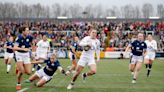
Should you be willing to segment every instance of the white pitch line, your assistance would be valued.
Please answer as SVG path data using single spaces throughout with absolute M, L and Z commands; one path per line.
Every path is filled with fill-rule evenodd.
M 30 88 L 24 88 L 18 91 L 16 92 L 24 92 Z

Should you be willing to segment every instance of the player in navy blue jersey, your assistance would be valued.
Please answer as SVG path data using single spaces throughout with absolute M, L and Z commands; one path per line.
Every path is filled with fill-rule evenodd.
M 29 34 L 29 28 L 27 27 L 21 27 L 19 30 L 20 34 L 21 33 L 16 39 L 14 47 L 16 60 L 17 69 L 18 69 L 17 77 L 17 81 L 16 90 L 20 90 L 21 88 L 21 83 L 20 85 L 21 81 L 21 78 L 24 73 L 29 74 L 27 75 L 31 74 L 31 69 L 30 54 L 31 44 L 33 39 Z
M 77 65 L 76 59 L 77 55 L 78 45 L 79 40 L 77 36 L 76 37 L 75 35 L 74 40 L 70 46 L 70 51 L 69 56 L 72 64 L 70 68 L 66 73 L 69 74 L 71 71 L 72 73 L 75 72 L 75 69 Z
M 33 64 L 37 64 L 46 63 L 46 66 L 43 68 L 37 71 L 31 76 L 30 76 L 28 80 L 24 81 L 27 83 L 33 82 L 35 80 L 39 79 L 37 83 L 36 84 L 37 87 L 41 87 L 52 79 L 54 74 L 58 68 L 58 71 L 59 69 L 61 73 L 66 75 L 65 71 L 64 70 L 61 66 L 58 60 L 57 59 L 55 54 L 52 54 L 49 59 L 42 61 L 36 61 L 31 63 Z
M 130 49 L 131 49 L 132 56 L 129 68 L 131 72 L 134 72 L 133 77 L 132 83 L 136 83 L 136 80 L 138 76 L 138 74 L 141 68 L 144 57 L 146 54 L 147 45 L 146 44 L 144 41 L 144 36 L 141 32 L 140 34 L 139 32 L 137 40 L 134 41 L 130 44 L 129 45 L 126 49 L 125 53 L 126 52 Z
M 13 47 L 14 45 L 13 40 L 14 40 L 12 36 L 10 38 L 9 36 L 9 41 L 6 42 L 4 46 L 5 50 L 6 48 L 4 56 L 5 63 L 7 67 L 7 72 L 8 74 L 11 68 L 11 62 L 14 56 Z

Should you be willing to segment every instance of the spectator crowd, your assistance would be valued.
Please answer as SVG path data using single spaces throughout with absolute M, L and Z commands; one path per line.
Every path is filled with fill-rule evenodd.
M 28 26 L 30 30 L 31 35 L 38 41 L 41 37 L 41 34 L 47 34 L 48 37 L 51 41 L 53 47 L 58 47 L 68 49 L 69 46 L 73 40 L 74 35 L 79 37 L 79 39 L 80 39 L 88 35 L 89 29 L 93 28 L 97 30 L 98 32 L 97 38 L 101 41 L 101 49 L 103 50 L 120 51 L 124 50 L 127 45 L 133 40 L 136 38 L 136 34 L 139 32 L 143 32 L 145 34 L 148 32 L 153 34 L 158 43 L 158 50 L 162 52 L 164 51 L 164 22 L 162 21 L 132 21 L 134 22 L 128 21 L 120 21 L 122 22 L 114 21 L 105 22 L 101 21 L 91 21 L 87 22 L 81 21 L 82 22 L 64 21 L 47 21 L 49 20 L 41 21 L 29 21 L 23 20 L 25 21 L 1 21 L 0 24 L 0 46 L 2 47 L 4 43 L 10 35 L 17 36 L 19 33 L 19 27 L 24 26 Z

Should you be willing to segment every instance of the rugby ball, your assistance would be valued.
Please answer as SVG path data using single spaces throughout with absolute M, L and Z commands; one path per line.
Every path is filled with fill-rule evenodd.
M 83 50 L 87 51 L 91 48 L 88 44 L 87 46 L 85 46 L 84 45 Z

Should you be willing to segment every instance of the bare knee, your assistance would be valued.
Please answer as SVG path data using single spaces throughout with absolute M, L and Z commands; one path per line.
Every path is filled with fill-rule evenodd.
M 29 75 L 31 74 L 31 71 L 27 71 L 26 74 Z
M 96 74 L 97 71 L 95 70 L 91 70 L 91 71 L 92 74 Z
M 41 87 L 44 86 L 39 83 L 37 83 L 36 85 L 37 87 Z

